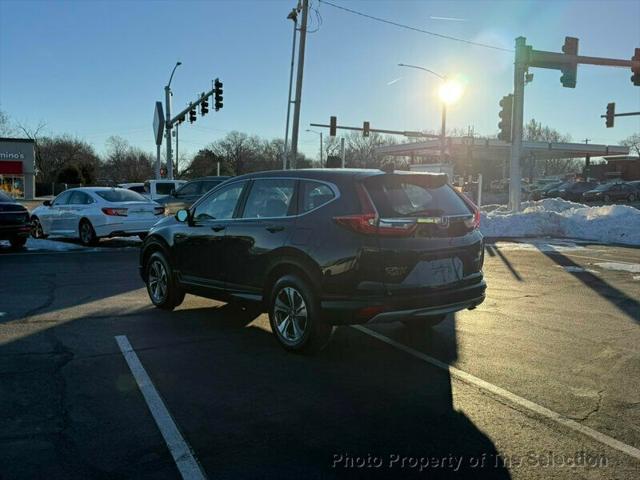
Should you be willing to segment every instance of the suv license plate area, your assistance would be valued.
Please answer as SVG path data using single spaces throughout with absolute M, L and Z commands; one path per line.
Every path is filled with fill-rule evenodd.
M 462 280 L 463 276 L 463 262 L 457 257 L 448 258 L 426 261 L 419 261 L 411 272 L 404 280 L 404 284 L 434 287 L 445 285 Z

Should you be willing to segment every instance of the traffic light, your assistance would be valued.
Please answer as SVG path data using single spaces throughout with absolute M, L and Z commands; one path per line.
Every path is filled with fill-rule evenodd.
M 563 86 L 567 88 L 575 88 L 577 75 L 577 61 L 572 61 L 561 68 L 562 75 L 560 80 Z M 565 42 L 562 48 L 563 54 L 575 56 L 578 54 L 578 38 L 572 37 L 565 37 Z
M 195 108 L 189 111 L 189 122 L 192 123 L 196 121 L 197 117 L 196 111 Z
M 217 77 L 214 82 L 214 106 L 216 111 L 217 111 L 223 108 L 223 84 Z
M 337 124 L 337 117 L 335 116 L 331 116 L 330 119 L 330 131 L 329 133 L 331 137 L 335 137 L 336 136 Z
M 366 121 L 364 122 L 363 123 L 363 137 L 369 137 L 370 131 L 370 122 Z
M 513 98 L 513 94 L 508 94 L 501 99 L 499 103 L 501 109 L 499 113 L 500 121 L 498 125 L 501 132 L 498 135 L 498 139 L 507 142 L 511 142 L 512 114 Z
M 208 97 L 203 97 L 201 104 L 201 108 L 200 111 L 202 116 L 203 116 L 208 113 L 209 110 L 208 109 L 209 104 L 208 101 Z
M 615 111 L 615 102 L 611 102 L 613 103 L 608 103 L 606 109 L 606 128 L 610 128 L 614 126 Z
M 640 86 L 640 48 L 636 48 L 635 53 L 631 60 L 633 62 L 638 62 L 637 66 L 632 66 L 631 70 L 633 74 L 631 78 L 632 83 L 636 86 Z

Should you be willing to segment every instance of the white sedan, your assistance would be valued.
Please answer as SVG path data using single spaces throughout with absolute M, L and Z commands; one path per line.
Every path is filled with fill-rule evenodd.
M 143 238 L 151 227 L 164 216 L 164 208 L 156 203 L 131 190 L 106 187 L 81 187 L 67 190 L 60 194 L 52 201 L 46 201 L 31 212 L 32 234 L 34 238 L 43 238 L 50 235 L 75 238 L 79 238 L 82 244 L 87 245 L 95 244 L 102 237 L 128 236 L 137 235 Z

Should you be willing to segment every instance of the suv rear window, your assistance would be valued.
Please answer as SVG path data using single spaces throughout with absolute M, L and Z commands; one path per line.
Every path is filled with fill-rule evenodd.
M 148 201 L 145 197 L 131 190 L 125 189 L 113 189 L 111 190 L 107 190 L 95 191 L 95 193 L 106 201 L 115 203 L 133 201 Z
M 390 174 L 371 177 L 365 181 L 365 185 L 381 217 L 397 217 L 467 215 L 472 212 L 465 202 L 441 176 L 410 174 L 402 175 Z

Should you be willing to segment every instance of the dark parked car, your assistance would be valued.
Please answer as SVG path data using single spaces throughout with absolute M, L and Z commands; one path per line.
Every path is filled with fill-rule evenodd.
M 0 191 L 0 240 L 8 240 L 13 248 L 20 248 L 24 246 L 30 233 L 31 227 L 29 213 L 27 209 L 22 205 L 18 203 L 11 197 Z
M 180 304 L 187 293 L 228 301 L 252 302 L 259 310 L 268 312 L 272 330 L 282 346 L 290 350 L 316 350 L 322 348 L 330 338 L 334 325 L 402 321 L 412 325 L 430 325 L 440 322 L 448 313 L 474 308 L 484 301 L 486 284 L 483 279 L 483 239 L 479 229 L 480 211 L 447 183 L 445 175 L 408 172 L 385 173 L 379 170 L 319 169 L 254 173 L 231 179 L 207 194 L 190 208 L 158 222 L 141 247 L 140 270 L 151 300 L 157 307 L 170 310 Z
M 542 191 L 542 198 L 556 198 L 560 196 L 561 192 L 572 186 L 576 182 L 571 181 L 567 181 L 548 187 Z
M 559 191 L 559 196 L 566 200 L 578 202 L 582 200 L 582 195 L 586 192 L 591 190 L 597 187 L 598 183 L 591 181 L 579 181 L 581 182 L 576 182 L 569 185 L 565 188 L 561 188 Z
M 562 181 L 555 182 L 548 183 L 548 184 L 538 188 L 531 189 L 529 193 L 529 198 L 532 200 L 539 200 L 544 197 L 545 193 L 549 190 L 554 189 L 560 186 L 565 182 Z
M 196 201 L 206 193 L 211 190 L 230 177 L 226 176 L 213 176 L 211 177 L 205 177 L 189 181 L 183 185 L 177 190 L 168 196 L 156 200 L 156 202 L 165 207 L 165 212 L 171 214 L 175 213 L 179 210 L 188 208 Z
M 627 183 L 610 183 L 606 184 L 602 184 L 592 190 L 588 191 L 583 194 L 583 201 L 602 201 L 606 202 L 623 200 L 634 201 L 638 198 L 638 192 L 633 186 Z

